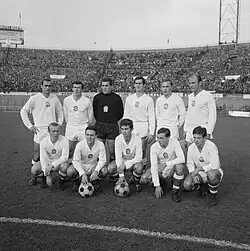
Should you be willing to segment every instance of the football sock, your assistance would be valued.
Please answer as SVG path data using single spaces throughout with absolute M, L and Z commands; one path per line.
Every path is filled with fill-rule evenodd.
M 59 172 L 59 177 L 62 181 L 63 180 L 67 177 L 67 174 L 60 171 Z
M 119 179 L 119 174 L 117 173 L 113 173 L 115 174 L 110 174 L 110 180 L 115 182 L 116 181 Z
M 133 170 L 133 173 L 132 173 L 135 184 L 139 184 L 140 178 L 141 178 L 141 174 L 136 174 Z
M 209 192 L 212 194 L 216 195 L 218 192 L 218 190 L 219 184 L 215 186 L 212 185 L 208 183 L 209 188 Z
M 180 188 L 180 186 L 184 178 L 184 175 L 179 175 L 175 173 L 174 172 L 173 179 L 173 189 L 175 190 L 179 190 Z

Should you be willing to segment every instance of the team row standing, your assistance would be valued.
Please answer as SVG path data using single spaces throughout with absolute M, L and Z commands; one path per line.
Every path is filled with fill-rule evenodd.
M 42 83 L 42 92 L 31 97 L 22 109 L 21 114 L 24 123 L 34 134 L 34 152 L 33 163 L 39 162 L 39 147 L 41 140 L 47 135 L 47 128 L 50 123 L 57 120 L 60 125 L 63 123 L 63 109 L 66 123 L 66 137 L 69 141 L 69 147 L 70 157 L 72 157 L 76 142 L 85 138 L 85 133 L 87 126 L 94 123 L 95 116 L 97 134 L 100 140 L 106 142 L 107 164 L 113 161 L 113 165 L 108 165 L 108 170 L 111 174 L 110 179 L 116 180 L 118 176 L 117 172 L 113 172 L 114 168 L 114 164 L 117 165 L 117 161 L 114 162 L 115 158 L 115 139 L 119 134 L 118 121 L 123 117 L 123 104 L 120 96 L 112 92 L 112 80 L 108 78 L 104 78 L 101 82 L 102 92 L 95 96 L 93 102 L 93 108 L 90 100 L 82 95 L 82 82 L 74 82 L 72 88 L 73 94 L 65 99 L 62 107 L 57 97 L 51 93 L 51 83 L 49 79 L 45 79 Z M 154 139 L 155 125 L 155 112 L 153 99 L 144 93 L 145 80 L 142 76 L 135 78 L 135 94 L 130 95 L 126 100 L 125 105 L 124 117 L 133 120 L 134 134 L 141 138 L 144 163 L 147 159 L 146 154 L 147 145 L 152 143 Z M 208 129 L 208 139 L 212 133 L 216 120 L 216 107 L 212 95 L 201 89 L 200 84 L 201 80 L 199 76 L 193 75 L 189 77 L 189 83 L 193 92 L 189 97 L 189 103 L 188 110 L 184 127 L 186 138 L 188 144 L 192 143 L 193 137 L 193 130 L 197 125 L 201 125 Z M 170 129 L 170 133 L 169 137 L 179 139 L 179 130 L 184 122 L 185 114 L 185 109 L 183 101 L 180 97 L 172 94 L 172 88 L 173 84 L 171 80 L 166 80 L 161 85 L 161 90 L 163 94 L 156 102 L 156 111 L 157 133 L 162 127 Z M 139 183 L 143 170 L 141 166 L 133 170 L 133 180 L 136 184 L 137 190 L 140 190 Z M 36 168 L 34 168 L 30 182 L 31 185 L 35 184 L 38 172 Z M 66 168 L 60 168 L 59 174 L 61 182 L 67 175 Z M 28 113 L 32 113 L 34 120 L 34 125 L 31 124 L 28 118 Z M 48 179 L 46 183 L 47 176 L 43 176 L 42 180 L 44 185 L 52 182 Z

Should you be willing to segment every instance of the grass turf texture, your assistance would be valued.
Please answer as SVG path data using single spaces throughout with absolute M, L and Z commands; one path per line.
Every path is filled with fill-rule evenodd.
M 182 202 L 178 204 L 172 203 L 170 189 L 161 200 L 156 200 L 151 186 L 143 187 L 143 191 L 140 195 L 133 194 L 126 198 L 119 198 L 113 194 L 113 184 L 109 184 L 107 180 L 103 182 L 103 192 L 97 196 L 85 199 L 71 193 L 71 186 L 69 182 L 65 191 L 57 189 L 40 189 L 40 186 L 28 187 L 27 183 L 30 175 L 30 162 L 32 155 L 32 136 L 22 124 L 19 115 L 15 113 L 1 113 L 2 122 L 0 124 L 1 139 L 0 144 L 1 149 L 0 156 L 0 203 L 1 209 L 0 217 L 9 217 L 43 219 L 73 222 L 82 222 L 88 224 L 96 224 L 121 227 L 134 228 L 207 238 L 250 244 L 250 233 L 249 229 L 250 221 L 250 194 L 249 190 L 250 178 L 250 170 L 248 166 L 250 162 L 249 150 L 250 146 L 249 119 L 245 118 L 219 117 L 215 131 L 215 141 L 220 151 L 221 161 L 224 171 L 224 179 L 220 188 L 220 195 L 217 207 L 208 208 L 203 199 L 197 199 L 194 193 L 183 193 Z M 195 250 L 223 250 L 223 248 L 218 248 L 201 244 L 166 240 L 129 234 L 114 233 L 97 230 L 79 229 L 6 223 L 0 223 L 0 250 L 99 250 L 167 250 Z

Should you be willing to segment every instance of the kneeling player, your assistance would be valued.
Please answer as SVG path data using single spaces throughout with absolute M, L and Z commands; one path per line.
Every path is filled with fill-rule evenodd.
M 181 148 L 180 144 L 176 138 L 170 138 L 170 130 L 166 128 L 160 128 L 157 132 L 157 142 L 152 145 L 150 151 L 151 169 L 147 170 L 147 174 L 149 179 L 150 179 L 152 175 L 152 181 L 155 188 L 155 194 L 156 198 L 161 198 L 163 191 L 159 181 L 165 182 L 169 179 L 173 179 L 172 198 L 174 202 L 181 202 L 180 187 L 182 182 L 184 178 L 185 159 L 184 154 Z
M 33 176 L 34 181 L 32 185 L 36 185 L 36 179 L 38 176 L 42 176 L 42 182 L 41 187 L 44 188 L 48 185 L 50 187 L 52 186 L 52 182 L 50 174 L 54 171 L 59 171 L 59 185 L 62 189 L 63 180 L 66 176 L 68 165 L 67 161 L 69 156 L 69 142 L 64 136 L 60 135 L 60 126 L 57 122 L 52 122 L 48 127 L 48 131 L 49 135 L 42 140 L 40 144 L 40 162 L 36 162 L 32 167 L 31 172 Z
M 74 178 L 75 176 L 73 191 L 77 192 L 81 181 L 84 184 L 90 182 L 94 185 L 95 191 L 98 191 L 100 187 L 99 184 L 101 180 L 103 180 L 107 173 L 107 168 L 105 168 L 106 158 L 105 146 L 104 146 L 103 142 L 99 141 L 97 138 L 96 128 L 93 126 L 88 126 L 85 131 L 85 139 L 79 142 L 76 146 L 73 158 L 72 165 L 68 168 L 67 173 L 70 178 Z
M 189 171 L 189 175 L 185 179 L 184 184 L 184 188 L 189 191 L 199 188 L 199 193 L 202 197 L 206 195 L 206 187 L 208 184 L 209 192 L 207 198 L 207 203 L 212 206 L 217 204 L 217 200 L 218 188 L 222 179 L 223 175 L 223 170 L 221 169 L 219 156 L 217 147 L 214 143 L 206 139 L 207 131 L 205 127 L 197 126 L 193 131 L 193 135 L 194 143 L 190 145 L 188 149 L 187 162 L 187 166 Z
M 131 170 L 133 177 L 133 182 L 136 187 L 136 191 L 138 194 L 141 190 L 139 183 L 143 169 L 142 160 L 142 144 L 140 136 L 136 135 L 137 134 L 132 133 L 133 129 L 133 121 L 129 119 L 121 119 L 120 126 L 121 134 L 115 138 L 115 152 L 116 160 L 109 163 L 108 170 L 109 174 L 115 176 L 118 172 L 119 176 L 119 180 L 117 182 L 125 182 L 124 171 L 127 170 Z

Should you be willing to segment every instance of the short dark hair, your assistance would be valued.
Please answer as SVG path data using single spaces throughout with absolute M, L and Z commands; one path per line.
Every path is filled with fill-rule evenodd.
M 137 80 L 142 80 L 143 84 L 147 83 L 146 82 L 145 78 L 142 76 L 137 76 L 136 78 L 135 76 L 134 82 Z
M 167 82 L 170 82 L 171 86 L 173 86 L 173 81 L 170 79 L 165 79 L 167 80 L 163 80 L 160 84 Z
M 97 131 L 96 126 L 92 125 L 91 125 L 87 126 L 87 128 L 85 129 L 85 133 L 88 129 L 89 130 L 95 131 L 95 134 L 97 134 Z
M 165 134 L 166 137 L 170 137 L 171 133 L 169 129 L 167 128 L 161 127 L 163 128 L 160 128 L 157 132 L 157 134 L 161 134 L 161 133 Z
M 207 135 L 207 131 L 205 127 L 198 126 L 194 128 L 193 131 L 193 135 L 196 134 L 202 135 L 202 136 L 204 139 Z
M 43 83 L 46 82 L 51 82 L 51 79 L 49 78 L 43 78 L 41 82 L 41 85 L 45 84 Z
M 196 77 L 198 82 L 201 82 L 202 80 L 202 76 L 201 78 L 200 74 L 196 73 L 191 73 L 190 75 L 189 73 L 189 78 L 195 76 Z
M 108 82 L 112 87 L 114 81 L 113 80 L 112 78 L 108 77 L 103 77 L 100 82 L 100 83 L 104 82 Z
M 133 130 L 133 121 L 129 119 L 125 119 L 127 118 L 123 119 L 120 121 L 120 128 L 123 126 L 129 126 L 131 130 L 132 128 Z
M 83 82 L 79 81 L 74 81 L 73 83 L 72 81 L 71 88 L 73 88 L 74 84 L 79 85 L 81 85 L 83 90 L 84 86 Z
M 48 126 L 48 132 L 50 132 L 50 127 L 53 126 L 60 126 L 61 128 L 61 125 L 59 123 L 55 122 L 51 122 Z

